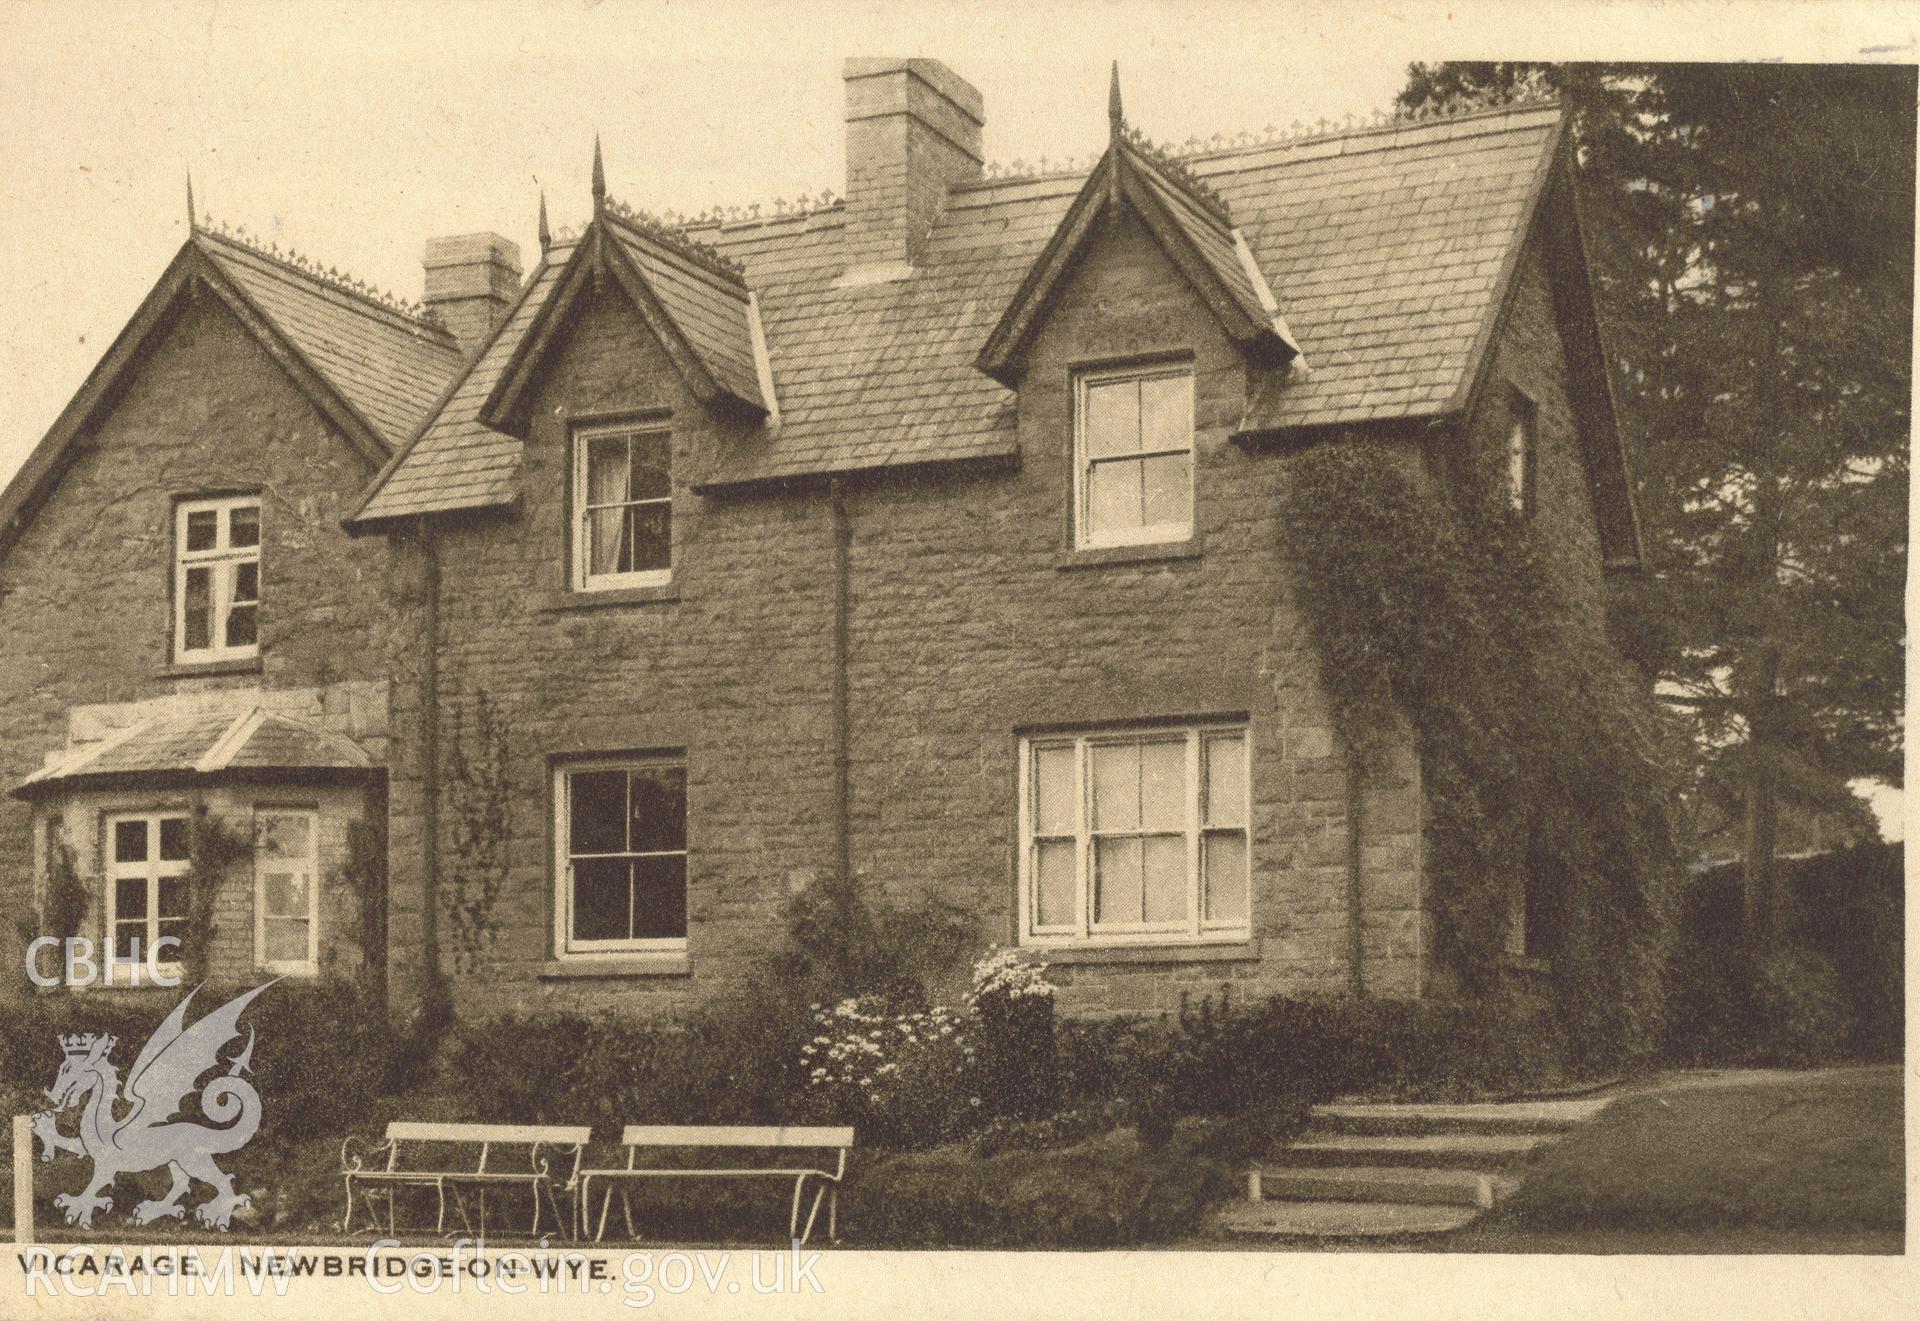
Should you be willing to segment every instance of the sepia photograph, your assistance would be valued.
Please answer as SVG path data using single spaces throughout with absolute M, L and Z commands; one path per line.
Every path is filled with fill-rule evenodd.
M 5 3 L 0 23 L 0 800 L 0 1109 L 7 1121 L 0 1316 L 618 1315 L 658 1306 L 757 1315 L 1639 1316 L 1729 1309 L 1736 1281 L 1759 1315 L 1908 1316 L 1905 761 L 1919 10 L 1911 6 L 1115 4 L 233 3 Z

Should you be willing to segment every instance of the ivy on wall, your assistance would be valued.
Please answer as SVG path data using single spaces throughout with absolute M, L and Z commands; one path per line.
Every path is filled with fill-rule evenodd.
M 251 836 L 211 813 L 204 804 L 194 806 L 190 819 L 188 870 L 186 876 L 188 895 L 188 919 L 181 957 L 189 980 L 197 983 L 207 979 L 211 970 L 212 945 L 216 934 L 215 909 L 217 893 L 230 868 L 253 855 Z
M 1553 995 L 1573 1055 L 1599 1061 L 1645 1050 L 1658 1041 L 1666 954 L 1680 873 L 1673 800 L 1678 782 L 1652 695 L 1611 651 L 1597 625 L 1582 620 L 1550 579 L 1526 519 L 1445 494 L 1412 453 L 1372 442 L 1328 442 L 1293 455 L 1281 503 L 1299 603 L 1316 641 L 1342 742 L 1361 768 L 1376 765 L 1394 732 L 1411 726 L 1425 787 L 1427 876 L 1438 954 L 1472 994 L 1500 986 L 1517 896 L 1528 891 L 1555 939 Z
M 45 885 L 42 897 L 40 934 L 64 941 L 81 933 L 89 901 L 88 889 L 78 870 L 74 851 L 67 841 L 61 821 L 58 817 L 50 819 L 46 828 L 46 862 Z
M 360 961 L 360 989 L 370 1003 L 383 1003 L 386 993 L 388 839 L 386 807 L 383 795 L 370 809 L 366 818 L 350 821 L 346 834 L 346 853 L 334 880 L 354 897 L 359 929 Z
M 450 850 L 445 910 L 450 920 L 449 942 L 458 972 L 471 973 L 497 935 L 496 909 L 507 875 L 507 847 L 511 837 L 511 797 L 507 776 L 509 728 L 484 689 L 476 689 L 470 702 L 454 701 L 448 730 L 445 785 Z

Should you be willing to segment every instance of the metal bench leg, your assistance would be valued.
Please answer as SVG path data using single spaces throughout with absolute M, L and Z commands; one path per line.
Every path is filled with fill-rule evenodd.
M 823 1181 L 817 1189 L 804 1227 L 798 1235 L 798 1243 L 804 1245 L 809 1239 L 822 1203 L 828 1192 L 828 1187 Z
M 351 1174 L 343 1175 L 345 1184 L 346 1198 L 346 1207 L 341 1226 L 341 1234 L 350 1234 L 353 1214 L 353 1178 Z
M 624 1187 L 620 1193 L 623 1209 L 623 1218 L 626 1228 L 627 1236 L 630 1241 L 638 1240 L 634 1225 L 631 1210 L 631 1205 L 628 1191 Z
M 595 1242 L 603 1241 L 606 1222 L 614 1190 L 610 1183 L 603 1194 L 603 1201 L 595 1236 Z
M 837 1226 L 837 1209 L 838 1183 L 836 1182 L 829 1188 L 829 1238 L 831 1242 L 838 1243 Z

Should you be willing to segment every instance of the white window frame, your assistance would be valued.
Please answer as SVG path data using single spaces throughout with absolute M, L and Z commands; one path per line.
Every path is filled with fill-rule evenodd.
M 572 519 L 572 582 L 576 591 L 598 591 L 669 584 L 672 574 L 673 510 L 671 428 L 665 420 L 585 426 L 573 430 Z M 667 441 L 669 488 L 667 496 L 596 506 L 588 505 L 588 457 L 591 439 L 609 436 L 658 437 Z M 601 508 L 634 508 L 651 505 L 667 506 L 669 559 L 667 568 L 596 574 L 591 572 L 591 510 Z
M 320 821 L 318 812 L 312 809 L 259 806 L 255 810 L 254 883 L 254 943 L 256 966 L 263 971 L 294 975 L 315 976 L 319 970 L 320 887 L 319 840 Z M 307 953 L 301 960 L 271 960 L 266 957 L 266 929 L 267 913 L 264 859 L 260 849 L 261 825 L 267 817 L 301 818 L 306 822 L 309 852 L 304 859 L 277 858 L 272 860 L 284 870 L 289 863 L 305 862 L 307 866 Z M 273 914 L 277 917 L 288 918 L 294 914 Z
M 564 960 L 586 960 L 642 954 L 685 954 L 688 945 L 687 936 L 599 940 L 576 940 L 572 938 L 573 887 L 570 830 L 570 776 L 576 773 L 602 771 L 640 771 L 669 767 L 687 770 L 687 759 L 682 755 L 657 755 L 568 761 L 553 767 L 555 881 L 553 949 L 557 958 Z M 690 860 L 691 822 L 683 822 L 683 848 L 616 855 L 585 855 L 581 856 L 677 857 Z M 690 872 L 683 867 L 684 882 L 690 887 Z M 686 924 L 691 925 L 690 901 Z
M 114 813 L 103 818 L 102 858 L 103 892 L 102 905 L 106 937 L 103 961 L 112 963 L 116 983 L 127 973 L 125 984 L 136 985 L 149 964 L 160 977 L 176 978 L 182 974 L 184 962 L 179 956 L 161 962 L 152 955 L 159 936 L 159 881 L 188 875 L 192 859 L 160 860 L 160 822 L 175 819 L 185 823 L 191 841 L 191 817 L 185 810 L 156 809 L 144 811 Z M 144 880 L 146 884 L 145 928 L 137 961 L 118 958 L 117 891 L 120 880 Z M 143 822 L 147 833 L 147 858 L 139 863 L 117 860 L 117 834 L 120 823 Z M 183 916 L 191 922 L 191 899 L 189 895 L 189 912 Z
M 1019 936 L 1021 945 L 1058 948 L 1097 946 L 1240 944 L 1251 939 L 1252 907 L 1252 734 L 1246 722 L 1218 721 L 1185 725 L 1109 728 L 1023 736 L 1019 742 Z M 1095 745 L 1184 740 L 1186 763 L 1185 853 L 1187 868 L 1187 919 L 1182 924 L 1092 924 L 1094 877 L 1090 751 Z M 1200 748 L 1208 735 L 1233 734 L 1241 739 L 1242 783 L 1247 798 L 1242 807 L 1245 867 L 1242 919 L 1208 921 L 1203 910 L 1201 840 L 1209 829 L 1202 822 Z M 1034 827 L 1037 810 L 1033 755 L 1037 749 L 1071 747 L 1074 754 L 1075 810 L 1075 917 L 1072 925 L 1039 926 Z
M 173 657 L 179 663 L 249 659 L 259 656 L 261 542 L 264 538 L 264 512 L 258 495 L 241 495 L 179 501 L 175 507 Z M 256 564 L 255 642 L 234 647 L 226 644 L 228 620 L 234 604 L 233 595 L 239 564 Z M 209 569 L 209 647 L 189 649 L 186 644 L 187 582 L 190 569 Z M 190 514 L 210 511 L 216 514 L 216 543 L 212 549 L 189 551 L 186 544 Z M 248 508 L 256 510 L 259 538 L 251 547 L 232 547 L 230 542 L 233 511 Z
M 1074 378 L 1074 530 L 1076 549 L 1087 549 L 1184 541 L 1193 537 L 1197 459 L 1196 430 L 1192 414 L 1195 395 L 1195 374 L 1191 362 L 1178 361 L 1159 365 L 1139 365 L 1081 370 Z M 1155 524 L 1132 529 L 1096 533 L 1091 526 L 1089 503 L 1089 474 L 1094 462 L 1087 453 L 1085 426 L 1089 412 L 1087 399 L 1090 388 L 1118 383 L 1182 377 L 1188 384 L 1189 418 L 1185 448 L 1144 450 L 1134 455 L 1110 457 L 1099 462 L 1123 462 L 1184 453 L 1188 459 L 1187 517 L 1184 522 Z
M 1507 501 L 1512 512 L 1523 516 L 1530 515 L 1534 509 L 1538 458 L 1538 409 L 1534 399 L 1516 387 L 1510 387 L 1509 417 L 1504 460 Z

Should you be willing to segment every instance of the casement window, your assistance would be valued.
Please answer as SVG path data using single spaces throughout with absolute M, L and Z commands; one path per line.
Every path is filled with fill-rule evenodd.
M 1021 742 L 1022 939 L 1027 944 L 1154 943 L 1243 940 L 1249 937 L 1249 738 L 1244 725 L 1207 726 L 1035 736 Z
M 258 654 L 261 506 L 255 496 L 182 501 L 177 508 L 175 572 L 175 660 L 186 662 L 250 658 Z
M 254 853 L 255 885 L 255 948 L 258 967 L 270 972 L 313 975 L 318 972 L 318 818 L 313 811 L 263 809 L 256 811 Z
M 687 871 L 686 766 L 680 759 L 650 759 L 630 762 L 598 762 L 568 766 L 556 771 L 557 950 L 562 956 L 685 950 L 687 931 Z
M 190 866 L 189 821 L 185 814 L 151 814 L 112 816 L 106 821 L 105 918 L 115 964 L 144 965 L 159 938 L 168 937 L 184 941 L 189 919 L 188 871 Z M 182 946 L 170 946 L 152 961 L 163 973 L 179 971 Z
M 575 434 L 573 505 L 573 584 L 578 591 L 663 584 L 669 581 L 671 566 L 671 432 L 658 426 L 585 429 Z
M 1516 389 L 1510 392 L 1508 432 L 1506 450 L 1506 482 L 1508 503 L 1513 512 L 1524 515 L 1533 511 L 1537 440 L 1537 410 L 1533 400 Z
M 1194 373 L 1185 365 L 1086 372 L 1075 379 L 1075 454 L 1076 545 L 1083 548 L 1183 540 L 1193 535 Z

